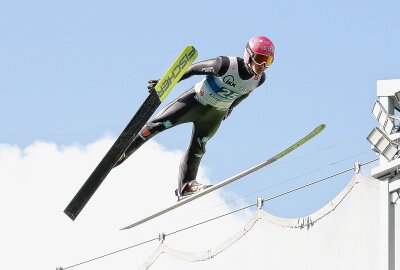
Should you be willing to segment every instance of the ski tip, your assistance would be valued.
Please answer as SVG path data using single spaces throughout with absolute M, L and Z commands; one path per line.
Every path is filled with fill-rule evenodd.
M 188 45 L 183 49 L 185 50 L 196 49 L 193 45 Z
M 316 129 L 317 130 L 320 132 L 324 130 L 326 128 L 326 124 L 321 124 L 317 126 Z

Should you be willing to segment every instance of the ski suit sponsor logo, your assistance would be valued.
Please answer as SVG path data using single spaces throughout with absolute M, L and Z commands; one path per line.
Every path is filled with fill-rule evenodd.
M 223 79 L 224 83 L 225 83 L 232 87 L 236 87 L 237 85 L 234 81 L 234 77 L 231 75 L 227 75 L 229 76 L 225 76 Z
M 201 139 L 201 143 L 205 143 L 211 138 L 207 137 L 202 137 Z
M 214 72 L 214 68 L 212 67 L 206 67 L 201 69 L 203 70 L 201 71 L 208 72 L 212 72 L 213 73 Z
M 172 121 L 166 120 L 168 121 L 163 122 L 164 127 L 167 128 L 167 129 L 172 127 L 174 125 L 170 122 Z
M 226 75 L 228 76 L 223 77 L 223 82 L 230 86 L 231 87 L 236 88 L 246 93 L 250 92 L 251 90 L 241 86 L 234 82 L 234 76 L 230 75 Z M 225 87 L 224 89 L 226 89 Z
M 145 138 L 146 137 L 150 135 L 151 135 L 151 134 L 150 130 L 146 129 L 145 129 L 142 134 Z
M 162 96 L 165 91 L 169 88 L 172 83 L 172 80 L 176 79 L 182 72 L 182 71 L 188 64 L 191 58 L 192 59 L 196 54 L 196 50 L 192 46 L 192 50 L 183 55 L 179 60 L 179 61 L 172 71 L 171 73 L 165 81 L 163 81 L 161 87 L 160 86 L 159 96 Z

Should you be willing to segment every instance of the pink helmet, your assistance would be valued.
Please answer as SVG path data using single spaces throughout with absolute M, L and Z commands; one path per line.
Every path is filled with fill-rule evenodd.
M 273 62 L 274 56 L 274 52 L 275 50 L 274 45 L 271 40 L 264 36 L 255 36 L 248 41 L 244 52 L 244 60 L 246 64 L 249 64 L 253 59 L 257 64 L 261 64 L 265 63 L 267 67 L 268 66 Z M 257 61 L 258 59 L 253 57 L 260 55 L 261 56 L 261 60 Z

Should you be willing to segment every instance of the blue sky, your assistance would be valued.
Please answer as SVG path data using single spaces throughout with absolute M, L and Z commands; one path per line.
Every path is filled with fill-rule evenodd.
M 208 169 L 211 182 L 220 180 L 258 163 L 275 154 L 306 134 L 321 122 L 328 125 L 323 134 L 286 159 L 297 157 L 335 145 L 341 144 L 328 150 L 263 170 L 232 186 L 228 189 L 243 195 L 341 160 L 345 161 L 272 190 L 265 191 L 258 195 L 266 197 L 352 166 L 355 161 L 364 162 L 375 158 L 365 138 L 375 124 L 370 112 L 376 93 L 376 80 L 399 78 L 400 62 L 398 51 L 400 40 L 397 30 L 399 1 L 360 1 L 262 1 L 246 4 L 241 1 L 204 1 L 191 4 L 185 1 L 142 1 L 138 3 L 131 1 L 13 1 L 0 4 L 0 94 L 1 98 L 0 119 L 3 128 L 0 134 L 0 144 L 13 145 L 24 148 L 36 141 L 52 142 L 58 145 L 86 145 L 106 135 L 117 137 L 147 95 L 146 81 L 160 77 L 174 58 L 185 45 L 194 45 L 199 51 L 198 61 L 221 55 L 242 56 L 246 40 L 255 35 L 265 35 L 274 41 L 276 48 L 276 60 L 267 73 L 267 81 L 239 106 L 223 124 L 215 137 L 208 143 L 207 152 L 202 164 Z M 274 213 L 285 216 L 299 216 L 312 212 L 335 196 L 352 176 L 348 175 L 270 203 L 267 207 Z M 191 131 L 189 125 L 177 127 L 157 136 L 155 140 L 167 149 L 185 151 Z M 194 77 L 177 85 L 166 101 L 170 101 L 202 78 Z M 170 181 L 174 186 L 176 179 L 154 179 L 155 185 L 159 181 Z M 256 197 L 245 198 L 252 204 Z

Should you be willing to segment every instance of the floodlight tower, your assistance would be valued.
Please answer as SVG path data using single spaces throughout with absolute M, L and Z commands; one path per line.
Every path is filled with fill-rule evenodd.
M 377 93 L 378 99 L 375 103 L 372 109 L 372 114 L 379 123 L 379 127 L 374 128 L 366 139 L 372 144 L 372 149 L 380 155 L 379 166 L 371 170 L 371 175 L 381 181 L 380 195 L 380 269 L 384 269 L 395 270 L 395 210 L 396 202 L 400 202 L 399 198 L 400 186 L 400 159 L 399 155 L 400 137 L 400 129 L 398 123 L 400 118 L 394 114 L 400 112 L 400 79 L 382 80 L 377 81 Z

